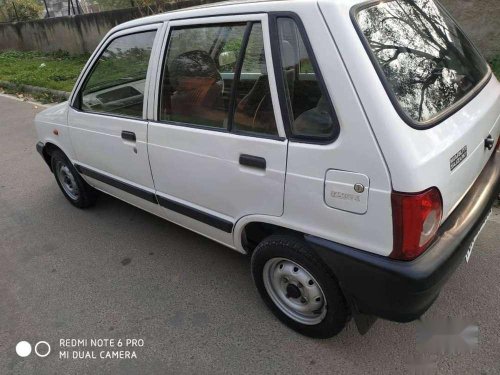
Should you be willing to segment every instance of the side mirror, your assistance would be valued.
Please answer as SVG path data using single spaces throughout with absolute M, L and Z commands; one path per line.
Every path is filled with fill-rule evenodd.
M 237 58 L 236 53 L 233 51 L 223 51 L 219 56 L 219 66 L 224 66 L 228 65 L 233 64 L 236 62 Z

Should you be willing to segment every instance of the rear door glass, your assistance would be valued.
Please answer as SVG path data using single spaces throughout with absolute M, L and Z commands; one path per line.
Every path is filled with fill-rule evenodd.
M 453 20 L 437 1 L 431 0 L 394 0 L 386 2 L 378 2 L 367 6 L 357 12 L 357 22 L 381 70 L 387 81 L 390 92 L 404 112 L 416 125 L 425 126 L 442 115 L 448 109 L 456 105 L 475 90 L 489 71 L 487 64 Z
M 272 102 L 264 48 L 262 26 L 259 21 L 245 23 L 212 24 L 197 26 L 172 27 L 165 60 L 162 80 L 160 104 L 160 121 L 188 125 L 201 126 L 207 128 L 263 136 L 277 136 L 278 132 Z

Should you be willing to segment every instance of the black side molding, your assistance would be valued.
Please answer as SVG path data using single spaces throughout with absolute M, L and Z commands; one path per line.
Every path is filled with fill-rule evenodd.
M 233 228 L 233 223 L 229 221 L 191 207 L 169 199 L 159 196 L 157 196 L 159 204 L 163 207 L 194 219 L 221 230 L 227 233 L 231 233 Z
M 233 228 L 233 224 L 232 222 L 183 204 L 177 202 L 160 196 L 157 196 L 153 193 L 136 187 L 89 169 L 78 164 L 75 164 L 75 168 L 82 174 L 107 184 L 155 204 L 159 204 L 163 207 L 189 217 L 221 230 L 227 233 L 231 233 Z
M 239 161 L 240 165 L 244 165 L 250 167 L 252 167 L 265 170 L 266 168 L 266 159 L 256 156 L 245 154 L 241 154 L 239 158 Z
M 75 163 L 75 167 L 78 171 L 80 173 L 97 180 L 119 189 L 143 199 L 144 199 L 152 203 L 158 204 L 155 194 L 151 192 L 144 190 L 123 182 L 89 169 Z

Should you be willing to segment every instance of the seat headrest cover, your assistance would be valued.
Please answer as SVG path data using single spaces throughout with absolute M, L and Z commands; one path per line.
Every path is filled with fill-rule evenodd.
M 214 60 L 207 52 L 199 50 L 185 52 L 179 55 L 170 63 L 169 72 L 171 85 L 176 86 L 178 77 L 198 77 L 211 78 L 217 81 L 221 80 L 221 77 Z

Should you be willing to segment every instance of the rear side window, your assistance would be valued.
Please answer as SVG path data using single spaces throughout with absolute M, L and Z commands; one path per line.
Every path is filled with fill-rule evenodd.
M 263 42 L 262 27 L 259 22 L 243 23 L 215 24 L 199 26 L 179 27 L 171 29 L 163 71 L 160 104 L 160 121 L 173 122 L 238 132 L 278 136 L 272 103 Z
M 377 2 L 358 11 L 356 16 L 358 25 L 364 35 L 366 42 L 371 50 L 388 85 L 389 92 L 407 116 L 418 126 L 426 126 L 437 120 L 450 108 L 472 93 L 489 72 L 487 64 L 442 6 L 433 0 L 394 0 L 386 2 Z
M 85 112 L 102 113 L 142 119 L 143 113 L 144 91 L 149 60 L 156 31 L 132 34 L 116 38 L 105 49 L 94 66 L 81 91 L 81 98 L 80 109 Z
M 282 75 L 285 89 L 285 94 L 289 115 L 292 135 L 296 138 L 300 138 L 316 140 L 325 140 L 332 139 L 338 130 L 338 124 L 326 90 L 321 84 L 321 78 L 314 65 L 296 21 L 292 18 L 286 17 L 277 17 L 277 24 Z

